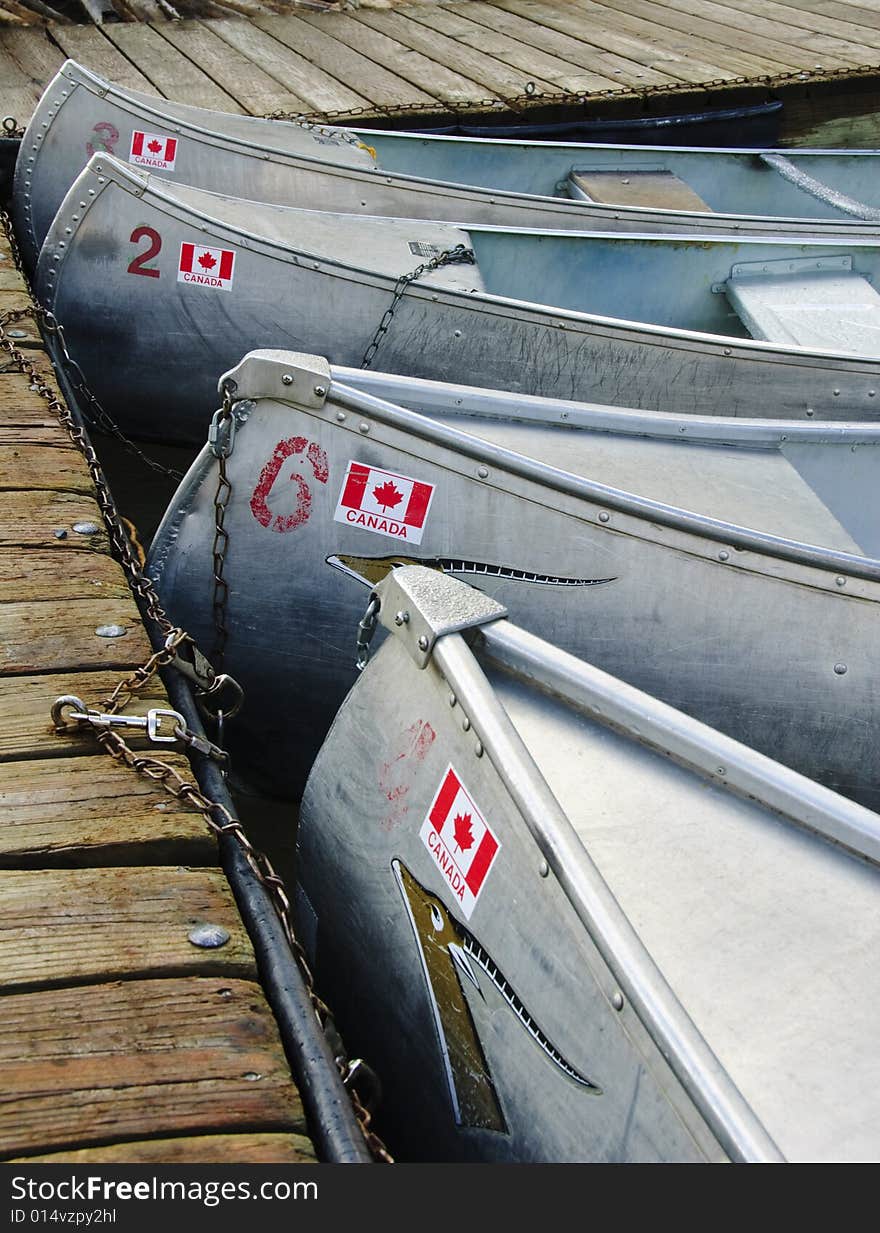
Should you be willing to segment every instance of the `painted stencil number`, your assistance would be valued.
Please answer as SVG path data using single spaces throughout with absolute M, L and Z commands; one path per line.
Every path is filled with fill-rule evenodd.
M 329 465 L 326 453 L 319 443 L 310 441 L 303 437 L 295 436 L 279 442 L 269 460 L 262 470 L 250 501 L 250 508 L 257 521 L 266 528 L 279 533 L 287 533 L 305 524 L 310 517 L 312 504 L 312 491 L 306 479 L 297 471 L 293 471 L 288 477 L 295 487 L 295 507 L 290 514 L 275 514 L 268 504 L 268 498 L 286 460 L 296 455 L 303 454 L 316 481 L 325 486 L 329 476 Z
M 110 122 L 98 122 L 93 129 L 93 135 L 96 143 L 87 140 L 86 147 L 87 152 L 90 157 L 97 153 L 96 146 L 103 153 L 115 154 L 115 147 L 120 137 L 119 130 Z
M 158 255 L 161 251 L 162 241 L 158 232 L 151 227 L 144 225 L 135 228 L 131 234 L 130 240 L 133 244 L 147 238 L 150 242 L 147 249 L 136 256 L 128 266 L 128 273 L 157 278 L 160 277 L 160 271 L 153 267 L 148 267 L 145 263 Z

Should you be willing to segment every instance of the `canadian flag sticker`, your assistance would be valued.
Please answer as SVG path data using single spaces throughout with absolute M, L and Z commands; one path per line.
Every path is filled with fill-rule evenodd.
M 201 246 L 190 242 L 182 242 L 181 247 L 177 281 L 230 290 L 233 282 L 235 255 L 233 250 Z
M 453 768 L 449 765 L 421 828 L 420 837 L 454 897 L 458 900 L 465 918 L 470 918 L 501 845 Z
M 411 543 L 420 544 L 435 489 L 433 485 L 351 460 L 348 467 L 334 516 L 334 520 Z
M 174 171 L 178 141 L 177 138 L 136 130 L 132 134 L 129 162 L 141 166 L 168 171 Z

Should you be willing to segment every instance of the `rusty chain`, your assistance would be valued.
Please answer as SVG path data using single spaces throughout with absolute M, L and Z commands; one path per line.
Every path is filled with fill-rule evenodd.
M 213 579 L 212 610 L 214 626 L 214 641 L 211 658 L 222 667 L 229 634 L 227 622 L 228 613 L 229 587 L 225 575 L 225 565 L 229 542 L 229 534 L 225 526 L 225 515 L 232 492 L 232 485 L 228 475 L 227 460 L 232 454 L 236 425 L 233 413 L 233 396 L 235 385 L 231 380 L 225 380 L 222 389 L 222 407 L 214 414 L 209 435 L 209 445 L 218 463 L 218 476 L 214 499 L 215 533 L 212 547 Z
M 107 715 L 119 714 L 153 679 L 161 668 L 172 665 L 183 647 L 195 645 L 189 633 L 171 623 L 152 581 L 143 571 L 127 534 L 99 460 L 84 428 L 78 424 L 71 409 L 56 395 L 36 366 L 11 339 L 8 327 L 31 316 L 37 325 L 55 320 L 38 304 L 22 267 L 18 247 L 8 212 L 0 209 L 0 220 L 11 252 L 31 300 L 30 306 L 0 315 L 0 347 L 15 368 L 29 379 L 30 387 L 43 398 L 86 461 L 113 552 L 123 568 L 129 586 L 141 610 L 161 632 L 165 644 L 128 676 L 120 680 L 102 705 Z M 181 776 L 174 767 L 159 758 L 134 752 L 117 730 L 90 724 L 95 740 L 111 757 L 161 786 L 168 794 L 200 811 L 210 831 L 219 839 L 232 838 L 270 900 L 301 973 L 318 1022 L 330 1040 L 335 1034 L 331 1013 L 315 989 L 313 975 L 293 928 L 291 904 L 283 881 L 267 856 L 252 845 L 239 819 L 222 803 L 209 799 L 194 782 Z M 376 1161 L 391 1163 L 393 1159 L 371 1125 L 371 1111 L 364 1106 L 350 1079 L 358 1068 L 337 1047 L 333 1054 L 367 1144 Z M 186 744 L 189 734 L 177 731 Z
M 475 264 L 476 259 L 473 250 L 460 243 L 453 248 L 442 251 L 431 259 L 398 278 L 392 294 L 392 300 L 383 315 L 372 339 L 365 351 L 360 366 L 361 370 L 369 368 L 390 325 L 399 304 L 411 283 L 419 279 L 424 274 L 451 264 Z
M 472 99 L 463 101 L 447 100 L 435 106 L 434 113 L 464 117 L 482 113 L 498 113 L 503 109 L 523 113 L 550 106 L 580 106 L 598 101 L 622 101 L 667 96 L 689 95 L 693 93 L 693 82 L 660 82 L 652 85 L 611 87 L 588 92 L 545 92 L 529 91 L 525 85 L 522 94 L 501 98 Z M 786 73 L 719 78 L 700 82 L 700 88 L 705 91 L 741 87 L 776 89 L 804 83 L 840 79 L 870 79 L 880 74 L 880 65 L 854 69 L 848 66 L 832 69 L 793 70 Z M 263 118 L 321 125 L 361 125 L 371 121 L 380 123 L 386 119 L 423 118 L 432 111 L 424 104 L 386 103 L 373 112 L 365 114 L 364 109 L 333 109 L 321 112 L 297 113 L 281 110 L 265 113 Z

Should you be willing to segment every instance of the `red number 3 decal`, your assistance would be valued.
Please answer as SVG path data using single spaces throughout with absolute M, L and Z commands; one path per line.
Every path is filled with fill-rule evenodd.
M 307 522 L 311 512 L 312 497 L 311 490 L 305 478 L 295 470 L 289 478 L 297 487 L 296 506 L 292 513 L 286 515 L 274 514 L 268 505 L 267 498 L 286 459 L 295 454 L 305 453 L 317 481 L 325 485 L 329 475 L 329 466 L 325 451 L 318 443 L 312 442 L 303 437 L 292 437 L 278 443 L 271 458 L 263 468 L 251 498 L 250 505 L 253 515 L 262 526 L 280 533 L 288 532 Z
M 115 154 L 115 146 L 120 136 L 119 130 L 110 122 L 98 122 L 93 129 L 93 134 L 102 152 Z M 92 141 L 87 141 L 86 149 L 89 156 L 93 156 L 96 152 L 95 146 Z
M 149 267 L 144 264 L 158 255 L 161 250 L 162 242 L 160 234 L 154 229 L 144 224 L 135 228 L 130 237 L 130 242 L 137 243 L 143 239 L 149 239 L 150 243 L 147 249 L 136 256 L 129 265 L 127 272 L 155 278 L 160 278 L 160 271 L 153 267 Z

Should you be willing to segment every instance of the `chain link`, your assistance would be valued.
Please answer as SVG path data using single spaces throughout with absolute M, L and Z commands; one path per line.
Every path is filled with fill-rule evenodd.
M 10 366 L 28 377 L 32 389 L 44 399 L 85 459 L 114 554 L 124 569 L 129 586 L 142 611 L 160 629 L 165 642 L 147 661 L 118 682 L 101 706 L 108 716 L 118 713 L 140 694 L 162 668 L 171 665 L 185 646 L 196 646 L 189 634 L 171 622 L 149 577 L 143 573 L 127 535 L 102 468 L 84 429 L 78 425 L 71 410 L 59 399 L 32 361 L 10 339 L 7 327 L 30 316 L 38 325 L 46 316 L 34 297 L 19 261 L 19 252 L 8 213 L 0 210 L 0 221 L 31 300 L 30 306 L 0 315 L 0 348 L 9 358 Z M 219 838 L 229 837 L 235 841 L 260 884 L 265 888 L 299 968 L 319 1024 L 326 1033 L 332 1021 L 329 1010 L 315 990 L 313 977 L 303 950 L 294 933 L 290 901 L 282 878 L 277 874 L 268 857 L 252 845 L 239 821 L 226 806 L 207 797 L 194 782 L 183 777 L 167 761 L 134 752 L 118 732 L 107 726 L 88 723 L 97 743 L 114 759 L 157 783 L 169 794 L 200 812 L 210 830 Z M 393 1159 L 370 1125 L 371 1113 L 363 1105 L 351 1084 L 346 1087 L 362 1132 L 375 1159 L 389 1163 Z M 335 1059 L 344 1081 L 351 1065 L 346 1058 Z
M 117 439 L 130 454 L 137 458 L 150 470 L 179 482 L 183 477 L 183 473 L 160 463 L 143 452 L 138 445 L 123 432 L 116 421 L 106 410 L 91 391 L 80 366 L 69 354 L 63 328 L 52 313 L 40 306 L 40 318 L 45 328 L 57 338 L 61 349 L 64 367 L 72 376 L 74 387 L 82 397 L 79 404 L 89 425 Z
M 309 118 L 305 113 L 294 114 L 280 110 L 268 114 L 263 118 L 291 123 L 306 131 L 313 132 L 332 140 L 334 144 L 340 139 L 357 149 L 371 150 L 354 134 L 342 127 L 331 126 Z
M 213 568 L 213 585 L 212 608 L 214 627 L 214 643 L 211 657 L 221 668 L 229 635 L 228 620 L 229 586 L 225 576 L 225 566 L 229 543 L 229 534 L 225 526 L 226 511 L 232 494 L 232 486 L 228 476 L 227 460 L 232 454 L 236 425 L 233 410 L 234 383 L 227 379 L 222 388 L 223 402 L 212 423 L 210 438 L 211 449 L 218 461 L 218 477 L 214 500 L 215 528 L 212 550 Z
M 502 99 L 474 99 L 459 103 L 446 100 L 436 122 L 442 123 L 451 114 L 473 121 L 475 118 L 497 116 L 505 111 L 514 111 L 520 115 L 553 106 L 565 107 L 569 111 L 599 102 L 638 100 L 660 96 L 692 95 L 694 86 L 688 82 L 614 87 L 585 93 L 528 91 L 524 80 L 523 93 Z M 735 87 L 757 87 L 773 89 L 811 81 L 873 79 L 877 74 L 876 67 L 854 68 L 845 66 L 837 69 L 793 70 L 787 73 L 712 79 L 700 83 L 700 88 L 705 91 Z M 425 119 L 424 105 L 384 103 L 380 113 L 365 114 L 362 108 L 336 109 L 310 113 L 295 113 L 279 110 L 265 114 L 265 118 L 305 124 L 312 122 L 339 125 L 363 126 L 367 124 L 380 125 L 389 118 L 401 119 L 412 117 L 422 123 Z
M 473 250 L 460 243 L 452 249 L 445 250 L 427 262 L 420 265 L 410 272 L 400 276 L 395 285 L 391 302 L 383 315 L 372 339 L 365 352 L 360 365 L 361 369 L 369 368 L 389 327 L 398 306 L 411 283 L 421 278 L 424 274 L 447 265 L 460 263 L 475 264 L 476 260 Z

